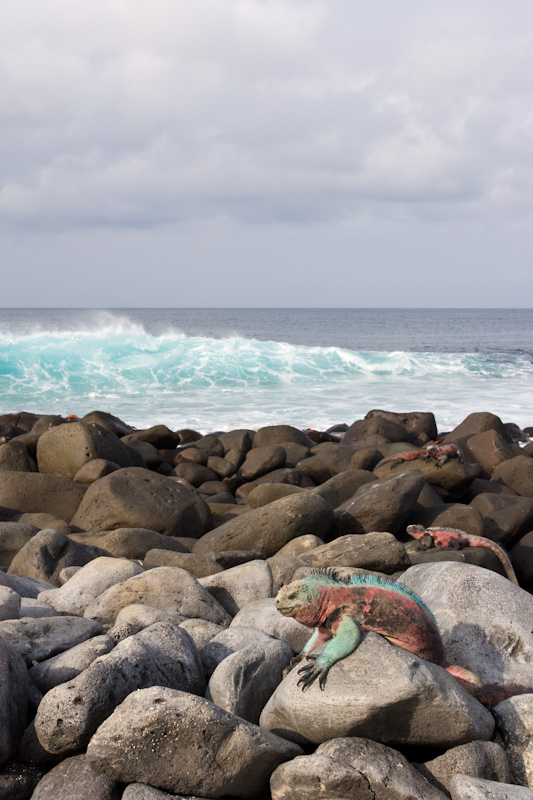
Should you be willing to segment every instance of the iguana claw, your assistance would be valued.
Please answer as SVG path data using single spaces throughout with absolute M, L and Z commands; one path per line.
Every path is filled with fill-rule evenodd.
M 321 690 L 324 690 L 326 681 L 326 673 L 313 662 L 316 660 L 317 656 L 307 656 L 309 662 L 304 665 L 298 670 L 298 674 L 301 675 L 297 683 L 297 686 L 301 686 L 304 692 L 318 677 Z

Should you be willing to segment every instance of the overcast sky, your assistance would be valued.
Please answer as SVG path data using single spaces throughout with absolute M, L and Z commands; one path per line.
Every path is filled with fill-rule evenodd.
M 481 306 L 532 307 L 533 303 L 533 5 L 532 0 L 449 0 L 444 4 L 419 0 L 93 0 L 0 0 L 0 253 L 3 277 L 2 306 Z

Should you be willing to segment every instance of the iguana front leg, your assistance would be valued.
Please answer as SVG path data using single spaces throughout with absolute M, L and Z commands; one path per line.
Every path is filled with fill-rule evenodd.
M 300 653 L 293 657 L 288 666 L 284 672 L 284 675 L 288 674 L 302 659 L 314 650 L 320 645 L 332 637 L 332 633 L 324 627 L 318 627 L 314 629 L 313 633 L 304 646 Z
M 361 633 L 358 625 L 348 614 L 344 614 L 332 624 L 332 638 L 318 657 L 314 657 L 297 671 L 300 677 L 297 683 L 304 691 L 313 683 L 315 679 L 319 677 L 319 685 L 322 691 L 325 687 L 327 674 L 333 664 L 346 657 L 356 649 L 361 640 Z M 314 637 L 310 637 L 309 645 Z M 310 647 L 306 654 L 310 652 Z

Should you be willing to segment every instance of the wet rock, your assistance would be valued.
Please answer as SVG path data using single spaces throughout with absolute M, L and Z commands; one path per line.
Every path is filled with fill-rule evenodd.
M 40 691 L 44 694 L 59 684 L 64 683 L 74 678 L 84 670 L 97 658 L 110 652 L 114 646 L 114 641 L 109 635 L 99 635 L 91 638 L 53 657 L 40 662 L 28 670 L 29 676 Z
M 35 663 L 43 661 L 92 637 L 103 633 L 101 625 L 94 621 L 72 616 L 57 616 L 46 618 L 26 618 L 0 622 L 0 637 L 14 650 L 22 657 L 27 665 L 31 666 Z
M 172 536 L 184 535 L 195 537 L 201 536 L 210 525 L 211 517 L 208 506 L 196 495 L 174 480 L 140 468 L 133 467 L 119 470 L 101 479 L 89 487 L 71 524 L 83 530 L 104 531 L 127 527 L 134 528 L 147 528 Z
M 425 483 L 423 475 L 417 470 L 407 473 L 399 474 L 384 480 L 377 481 L 361 487 L 353 498 L 342 505 L 336 511 L 339 535 L 368 533 L 372 531 L 387 531 L 391 533 L 397 532 L 404 526 L 409 513 Z
M 180 442 L 180 438 L 179 434 L 172 431 L 165 425 L 159 424 L 143 430 L 134 431 L 123 436 L 124 442 L 138 441 L 147 442 L 158 448 L 175 448 Z
M 188 634 L 177 626 L 169 623 L 155 623 L 139 633 L 120 642 L 111 652 L 96 659 L 75 678 L 52 689 L 44 696 L 38 708 L 35 720 L 35 730 L 41 744 L 49 753 L 69 753 L 80 749 L 86 745 L 98 727 L 131 692 L 152 686 L 163 686 L 203 695 L 205 687 L 202 665 L 197 649 Z
M 7 762 L 15 753 L 25 728 L 29 689 L 27 672 L 25 664 L 21 656 L 0 636 L 0 764 Z
M 495 723 L 490 713 L 458 684 L 450 674 L 441 668 L 388 643 L 382 636 L 369 632 L 352 654 L 333 665 L 329 672 L 324 692 L 314 683 L 304 692 L 296 685 L 300 675 L 294 668 L 278 687 L 263 710 L 260 721 L 262 727 L 300 742 L 322 743 L 329 739 L 347 736 L 360 736 L 391 745 L 422 745 L 440 747 L 451 747 L 476 739 L 490 740 Z M 323 714 L 325 698 L 329 713 Z
M 269 445 L 274 445 L 289 442 L 293 442 L 308 448 L 312 447 L 314 443 L 301 431 L 294 427 L 289 425 L 272 425 L 259 428 L 253 437 L 252 448 L 256 448 Z
M 440 756 L 417 766 L 421 773 L 442 789 L 449 792 L 451 780 L 455 774 L 460 774 L 505 783 L 510 782 L 511 778 L 508 760 L 501 746 L 495 742 L 476 741 L 453 748 Z
M 533 530 L 521 538 L 513 548 L 510 553 L 511 560 L 519 581 L 524 588 L 531 592 L 533 589 Z
M 416 516 L 416 524 L 421 524 L 425 527 L 452 527 L 474 536 L 484 536 L 484 527 L 483 518 L 477 508 L 459 503 L 443 504 L 445 503 L 419 510 Z
M 246 501 L 250 508 L 259 508 L 289 495 L 305 492 L 306 490 L 300 487 L 287 484 L 270 484 L 269 483 L 256 485 L 253 489 L 246 497 Z
M 243 478 L 247 480 L 253 480 L 281 467 L 285 466 L 286 453 L 283 447 L 279 445 L 265 445 L 267 446 L 257 447 L 249 451 L 243 464 L 240 469 Z
M 80 798 L 90 798 L 90 800 L 118 800 L 122 789 L 114 779 L 99 775 L 87 762 L 85 754 L 80 754 L 66 759 L 52 769 L 39 781 L 32 796 L 32 800 L 80 800 Z
M 71 537 L 74 541 L 103 548 L 116 557 L 132 559 L 143 559 L 148 551 L 154 549 L 165 549 L 177 552 L 188 552 L 187 548 L 175 538 L 155 531 L 142 528 L 131 528 L 119 528 L 112 531 L 104 531 L 92 533 L 72 533 Z
M 217 480 L 218 476 L 214 471 L 197 463 L 183 462 L 179 464 L 172 470 L 172 474 L 184 479 L 194 487 L 198 487 L 205 482 Z
M 59 612 L 82 616 L 87 606 L 108 588 L 144 571 L 141 567 L 128 560 L 108 557 L 97 557 L 81 568 L 60 588 L 43 592 L 39 595 L 38 599 L 48 603 Z
M 230 615 L 234 616 L 244 607 L 252 602 L 272 597 L 273 589 L 273 580 L 271 568 L 265 560 L 255 560 L 220 572 L 205 578 L 200 578 L 199 581 Z
M 528 787 L 533 790 L 533 694 L 525 694 L 508 698 L 494 708 L 498 729 L 503 741 L 503 746 L 508 757 L 513 781 Z
M 333 520 L 333 509 L 323 498 L 301 494 L 295 494 L 281 499 L 266 506 L 251 511 L 226 523 L 204 535 L 194 546 L 194 552 L 203 553 L 228 550 L 259 550 L 268 556 L 272 555 L 289 541 L 303 534 L 311 532 L 318 536 L 325 534 L 330 527 Z
M 219 708 L 208 701 L 184 692 L 157 687 L 136 692 L 128 697 L 94 735 L 87 750 L 88 762 L 98 771 L 125 783 L 140 782 L 177 794 L 246 797 L 260 797 L 267 791 L 270 775 L 279 764 L 302 753 L 299 747 Z
M 408 433 L 426 437 L 428 441 L 432 441 L 436 439 L 437 435 L 437 428 L 434 414 L 430 412 L 394 412 L 374 409 L 365 414 L 365 419 L 371 419 L 375 417 L 383 417 L 396 423 L 405 428 Z
M 9 516 L 19 513 L 32 512 L 42 512 L 54 515 L 69 522 L 75 513 L 86 490 L 84 487 L 66 478 L 47 474 L 4 471 L 0 473 L 0 515 L 3 510 Z
M 504 546 L 509 547 L 533 527 L 533 499 L 524 497 L 505 495 L 499 495 L 492 493 L 484 493 L 478 495 L 471 501 L 470 505 L 479 510 L 483 518 L 484 528 L 484 535 L 494 541 L 498 542 Z
M 152 549 L 145 554 L 144 565 L 147 569 L 154 566 L 171 566 L 180 568 L 186 570 L 196 577 L 201 578 L 223 572 L 223 568 L 212 558 L 192 553 L 182 553 L 164 549 Z
M 72 479 L 82 466 L 93 459 L 104 459 L 123 467 L 132 466 L 132 459 L 129 451 L 116 435 L 94 423 L 73 422 L 53 427 L 41 435 L 37 444 L 37 461 L 40 473 L 44 473 L 66 477 Z
M 88 423 L 94 422 L 113 433 L 117 436 L 121 437 L 134 432 L 133 428 L 119 418 L 107 412 L 95 410 L 88 413 L 81 419 L 81 422 Z
M 365 534 L 349 535 L 342 536 L 328 543 L 307 552 L 300 554 L 300 561 L 313 567 L 342 566 L 358 567 L 390 574 L 411 565 L 403 544 L 398 541 L 391 533 L 378 531 Z
M 72 478 L 74 482 L 87 486 L 93 483 L 101 478 L 118 470 L 121 466 L 113 462 L 99 458 L 88 462 L 79 468 Z
M 327 797 L 375 800 L 379 798 L 394 800 L 444 800 L 448 796 L 432 786 L 398 751 L 384 745 L 359 737 L 334 739 L 319 746 L 313 755 L 300 757 L 280 766 L 273 774 L 271 780 L 272 800 L 305 800 L 317 797 Z
M 499 575 L 469 564 L 444 562 L 412 566 L 398 581 L 414 590 L 424 601 L 435 615 L 445 646 L 448 660 L 469 669 L 481 678 L 487 700 L 494 705 L 502 699 L 502 693 L 522 686 L 524 691 L 533 690 L 533 633 L 530 626 L 533 615 L 533 596 Z
M 283 672 L 291 660 L 293 652 L 289 645 L 276 639 L 243 648 L 227 656 L 215 669 L 210 679 L 205 696 L 215 704 L 239 717 L 255 724 L 259 724 L 259 717 L 264 706 L 283 677 Z
M 83 566 L 95 558 L 110 555 L 107 551 L 97 547 L 77 543 L 58 531 L 47 529 L 40 531 L 30 539 L 12 560 L 8 572 L 11 573 L 49 582 L 57 586 L 60 586 L 59 573 L 65 568 L 71 566 Z
M 199 617 L 223 626 L 229 625 L 231 618 L 209 593 L 189 572 L 175 567 L 158 567 L 140 574 L 107 589 L 87 607 L 84 613 L 85 617 L 98 620 L 104 625 L 111 625 L 122 608 L 133 603 L 141 603 L 161 610 L 191 618 Z
M 354 496 L 363 485 L 374 482 L 378 479 L 368 470 L 362 469 L 351 469 L 336 474 L 328 480 L 310 491 L 311 493 L 320 496 L 328 502 L 333 508 L 337 508 Z
M 469 437 L 466 446 L 467 455 L 471 461 L 479 463 L 488 475 L 491 475 L 496 467 L 503 461 L 513 458 L 515 454 L 508 441 L 500 433 L 492 429 Z
M 501 481 L 522 496 L 530 498 L 533 498 L 533 459 L 524 455 L 518 455 L 514 457 L 502 462 L 496 467 L 492 473 L 492 478 Z
M 504 425 L 499 417 L 489 412 L 474 412 L 469 415 L 455 428 L 450 432 L 445 435 L 444 440 L 445 443 L 451 442 L 456 443 L 458 439 L 465 439 L 469 437 L 486 431 L 493 430 L 501 435 L 508 442 L 508 436 Z
M 37 467 L 33 459 L 29 456 L 28 451 L 23 443 L 14 440 L 0 445 L 0 471 L 8 470 L 22 472 L 35 472 Z

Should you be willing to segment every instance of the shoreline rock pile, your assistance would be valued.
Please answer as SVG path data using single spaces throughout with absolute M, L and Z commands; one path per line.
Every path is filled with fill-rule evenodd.
M 0 416 L 0 743 L 0 800 L 89 798 L 93 800 L 163 800 L 168 797 L 373 800 L 533 798 L 533 445 L 518 446 L 516 429 L 488 412 L 473 413 L 449 433 L 439 436 L 432 413 L 373 410 L 362 420 L 319 433 L 281 425 L 204 435 L 190 430 L 172 431 L 162 424 L 139 432 L 107 412 L 94 411 L 81 419 L 20 413 Z M 450 661 L 476 673 L 496 698 L 490 709 L 471 696 L 445 670 L 389 643 L 377 633 L 367 632 L 357 650 L 331 667 L 324 692 L 315 682 L 303 693 L 291 663 L 312 631 L 275 610 L 274 599 L 281 586 L 327 566 L 344 576 L 364 572 L 390 577 L 415 591 L 435 615 Z M 509 553 L 519 586 L 508 580 L 498 556 L 485 546 L 443 551 L 406 535 L 407 525 L 454 528 L 498 544 Z M 430 449 L 436 440 L 460 451 Z

